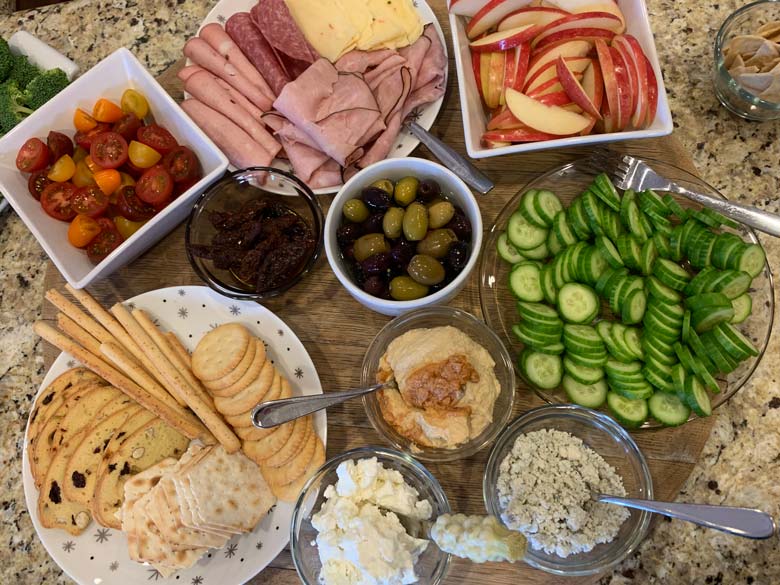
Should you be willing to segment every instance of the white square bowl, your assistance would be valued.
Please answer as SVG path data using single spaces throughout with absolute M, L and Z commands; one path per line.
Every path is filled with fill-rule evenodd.
M 468 37 L 465 32 L 466 18 L 450 13 L 449 17 L 452 34 L 466 149 L 470 157 L 477 159 L 517 153 L 522 153 L 550 149 L 665 136 L 673 132 L 673 123 L 646 7 L 645 0 L 616 0 L 625 17 L 627 33 L 636 37 L 652 66 L 658 83 L 658 101 L 656 117 L 651 126 L 645 129 L 579 136 L 536 142 L 516 144 L 495 148 L 489 148 L 481 145 L 481 137 L 486 130 L 487 117 L 483 107 L 472 71 Z
M 45 251 L 68 282 L 76 288 L 82 288 L 108 275 L 133 260 L 161 239 L 187 217 L 196 198 L 211 183 L 223 175 L 229 161 L 206 135 L 201 131 L 135 57 L 126 48 L 120 48 L 80 77 L 0 139 L 0 188 L 16 212 L 35 236 Z M 29 194 L 27 184 L 28 177 L 15 167 L 16 154 L 26 140 L 32 137 L 45 138 L 51 129 L 73 136 L 73 113 L 78 106 L 90 112 L 95 101 L 103 96 L 118 103 L 123 91 L 132 87 L 146 96 L 156 121 L 167 128 L 180 144 L 190 146 L 200 161 L 205 176 L 159 213 L 97 265 L 92 264 L 84 251 L 70 245 L 67 238 L 68 223 L 53 219 L 44 212 L 39 202 Z

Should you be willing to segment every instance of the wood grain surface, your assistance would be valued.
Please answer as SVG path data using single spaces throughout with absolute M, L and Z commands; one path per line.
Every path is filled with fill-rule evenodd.
M 265 304 L 295 331 L 312 357 L 326 392 L 356 387 L 360 379 L 360 370 L 365 348 L 389 318 L 370 311 L 351 298 L 338 282 L 329 267 L 323 253 L 312 273 L 283 297 Z M 150 290 L 170 286 L 202 284 L 188 264 L 183 245 L 184 226 L 181 225 L 144 255 L 103 281 L 90 287 L 90 292 L 106 306 Z M 712 421 L 705 419 L 691 422 L 680 428 L 637 432 L 633 435 L 649 462 L 657 499 L 673 499 L 688 476 L 709 435 Z M 484 226 L 489 229 L 503 206 L 528 182 L 546 170 L 588 154 L 588 147 L 483 159 L 475 163 L 496 182 L 495 190 L 479 198 Z M 468 459 L 449 463 L 429 464 L 428 468 L 442 483 L 454 511 L 477 514 L 485 513 L 481 485 L 488 449 Z M 564 578 L 537 571 L 523 564 L 472 564 L 455 559 L 445 582 L 453 584 L 482 583 L 514 585 L 518 583 L 583 585 L 597 581 L 598 577 Z M 330 409 L 328 413 L 328 456 L 359 446 L 383 443 L 366 418 L 359 400 Z M 451 57 L 448 88 L 443 108 L 431 131 L 465 155 L 454 62 Z M 692 161 L 674 136 L 660 139 L 615 143 L 612 149 L 664 160 L 696 173 Z M 278 585 L 298 582 L 289 551 L 285 550 L 268 568 L 252 580 L 253 584 Z M 466 288 L 451 304 L 480 316 L 478 273 L 475 269 Z M 515 416 L 544 403 L 520 381 L 515 402 Z M 181 86 L 175 74 L 183 65 L 182 59 L 162 74 L 158 79 L 175 99 L 182 100 Z M 64 280 L 50 261 L 44 287 L 63 290 Z M 450 44 L 449 29 L 444 0 L 431 2 Z M 49 303 L 44 303 L 43 318 L 53 321 L 56 311 Z M 47 344 L 45 359 L 47 368 L 59 352 Z M 421 145 L 413 155 L 429 158 L 430 154 Z M 323 196 L 320 200 L 325 210 L 329 205 L 331 197 Z

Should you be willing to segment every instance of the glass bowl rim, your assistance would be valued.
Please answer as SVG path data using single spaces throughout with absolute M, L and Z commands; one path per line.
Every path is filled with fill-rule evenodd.
M 506 445 L 517 438 L 530 423 L 550 419 L 568 419 L 605 432 L 618 444 L 628 449 L 629 456 L 639 467 L 639 481 L 646 494 L 646 499 L 654 499 L 654 490 L 652 476 L 645 456 L 629 432 L 607 414 L 573 404 L 548 404 L 531 409 L 520 415 L 510 422 L 495 441 L 488 458 L 483 476 L 483 499 L 487 513 L 496 516 L 500 521 L 500 514 L 497 501 L 493 495 L 494 485 L 489 481 L 501 463 L 498 459 L 499 453 Z M 647 536 L 652 518 L 651 513 L 643 510 L 637 510 L 638 520 L 634 529 L 629 536 L 629 544 L 625 551 L 610 561 L 589 565 L 584 563 L 570 568 L 558 568 L 562 566 L 538 561 L 529 547 L 524 558 L 525 562 L 531 566 L 549 573 L 568 576 L 581 576 L 599 573 L 620 563 L 637 549 Z
M 474 455 L 495 441 L 511 418 L 517 390 L 517 378 L 510 352 L 496 332 L 491 329 L 485 322 L 469 312 L 462 309 L 445 305 L 434 305 L 421 307 L 397 316 L 383 326 L 368 345 L 361 366 L 361 384 L 365 376 L 367 382 L 371 379 L 367 359 L 370 352 L 382 338 L 411 321 L 427 317 L 454 317 L 471 323 L 501 349 L 500 362 L 493 356 L 495 367 L 507 366 L 510 388 L 501 387 L 499 396 L 503 393 L 508 393 L 509 405 L 498 419 L 494 419 L 489 425 L 492 429 L 481 442 L 472 444 L 470 441 L 452 449 L 427 448 L 415 453 L 409 453 L 404 446 L 388 435 L 382 424 L 369 407 L 370 395 L 363 395 L 362 400 L 366 415 L 376 432 L 395 449 L 422 461 L 445 462 L 460 460 Z
M 208 187 L 196 200 L 187 219 L 185 230 L 185 251 L 190 265 L 199 277 L 213 290 L 224 296 L 239 300 L 260 301 L 276 297 L 290 289 L 312 270 L 323 250 L 324 216 L 322 208 L 312 190 L 293 173 L 273 167 L 261 166 L 253 166 L 229 172 Z M 244 291 L 216 280 L 204 271 L 194 257 L 190 249 L 191 233 L 195 221 L 202 213 L 206 204 L 218 195 L 221 189 L 230 183 L 237 182 L 244 176 L 259 172 L 280 175 L 293 182 L 301 191 L 291 196 L 302 197 L 312 213 L 314 225 L 310 226 L 315 236 L 315 248 L 305 265 L 296 277 L 282 285 L 260 293 Z M 266 191 L 262 191 L 270 196 L 283 197 L 287 195 Z M 258 189 L 263 190 L 261 185 Z

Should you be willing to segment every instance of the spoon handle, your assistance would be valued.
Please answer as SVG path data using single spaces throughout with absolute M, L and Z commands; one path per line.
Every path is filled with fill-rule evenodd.
M 715 529 L 734 535 L 756 539 L 764 539 L 769 538 L 775 534 L 776 528 L 774 521 L 769 514 L 756 509 L 698 504 L 660 502 L 648 500 L 623 498 L 599 494 L 595 496 L 598 501 L 656 513 Z
M 371 387 L 338 392 L 333 392 L 316 395 L 308 395 L 266 402 L 257 405 L 252 412 L 252 420 L 255 427 L 262 428 L 271 428 L 354 398 L 373 392 L 386 386 L 386 384 L 377 384 Z

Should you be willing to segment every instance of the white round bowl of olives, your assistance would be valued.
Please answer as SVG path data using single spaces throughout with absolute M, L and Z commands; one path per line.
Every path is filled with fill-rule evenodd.
M 417 308 L 448 302 L 462 289 L 477 261 L 482 241 L 482 222 L 478 203 L 467 185 L 447 168 L 425 159 L 410 157 L 386 159 L 363 169 L 346 182 L 332 202 L 325 223 L 325 248 L 328 261 L 338 279 L 351 295 L 363 305 L 382 314 L 395 316 Z

